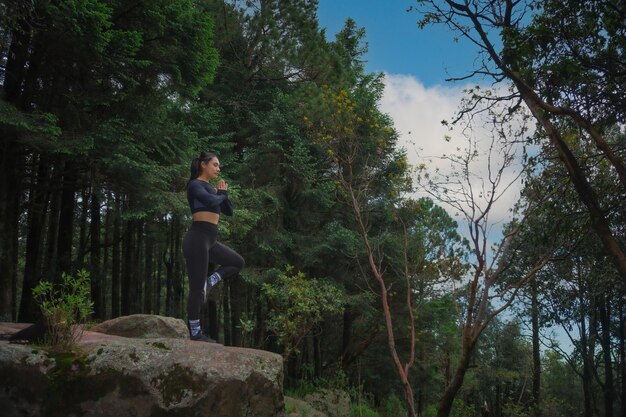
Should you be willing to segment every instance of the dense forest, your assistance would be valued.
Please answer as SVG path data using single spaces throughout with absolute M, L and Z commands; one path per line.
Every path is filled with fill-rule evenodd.
M 63 273 L 89 272 L 94 322 L 139 312 L 185 318 L 188 281 L 180 243 L 192 219 L 184 196 L 190 161 L 202 151 L 217 151 L 236 215 L 220 221 L 220 239 L 243 255 L 247 265 L 239 276 L 224 281 L 203 307 L 203 319 L 212 336 L 225 344 L 271 350 L 284 355 L 286 388 L 339 387 L 391 417 L 396 409 L 409 416 L 626 416 L 626 4 L 616 0 L 598 1 L 415 1 L 407 13 L 415 13 L 417 32 L 439 24 L 449 28 L 451 36 L 478 46 L 475 66 L 457 80 L 477 82 L 447 123 L 452 129 L 490 134 L 485 150 L 469 135 L 466 145 L 449 151 L 450 174 L 410 166 L 391 117 L 379 109 L 385 78 L 366 71 L 367 31 L 350 18 L 338 34 L 329 34 L 318 24 L 316 0 L 18 0 L 0 2 L 0 161 L 0 321 L 33 322 L 40 313 L 31 291 L 42 280 L 58 281 Z M 524 188 L 500 237 L 494 236 L 490 213 L 510 179 L 509 168 L 522 164 L 515 177 Z M 492 166 L 477 185 L 471 167 L 487 153 Z

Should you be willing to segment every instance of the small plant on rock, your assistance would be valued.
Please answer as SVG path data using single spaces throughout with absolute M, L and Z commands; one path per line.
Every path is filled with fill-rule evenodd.
M 76 343 L 83 333 L 83 325 L 92 312 L 93 303 L 90 299 L 90 274 L 84 270 L 79 270 L 75 277 L 68 274 L 62 274 L 62 281 L 58 284 L 54 284 L 49 281 L 43 280 L 33 289 L 33 295 L 42 312 L 46 327 L 45 344 L 68 347 Z

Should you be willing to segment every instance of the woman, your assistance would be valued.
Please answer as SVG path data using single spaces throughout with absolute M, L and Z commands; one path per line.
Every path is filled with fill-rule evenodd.
M 199 157 L 194 159 L 191 164 L 191 176 L 187 184 L 187 197 L 192 214 L 193 223 L 183 239 L 183 253 L 185 258 L 189 280 L 188 315 L 191 340 L 216 342 L 202 333 L 200 323 L 200 313 L 203 300 L 213 287 L 221 280 L 238 273 L 244 267 L 244 259 L 233 250 L 217 241 L 218 225 L 221 213 L 232 217 L 233 207 L 228 198 L 228 185 L 223 179 L 219 180 L 217 190 L 208 181 L 217 178 L 220 173 L 220 164 L 216 154 L 202 152 Z M 207 277 L 209 262 L 221 265 L 213 274 Z

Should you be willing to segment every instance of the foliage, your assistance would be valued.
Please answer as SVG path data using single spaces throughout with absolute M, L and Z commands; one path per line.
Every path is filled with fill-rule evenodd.
M 292 266 L 288 266 L 284 272 L 279 273 L 275 281 L 271 284 L 267 283 L 263 284 L 262 290 L 270 305 L 270 311 L 267 323 L 268 329 L 276 335 L 284 350 L 283 356 L 286 360 L 290 355 L 298 351 L 299 345 L 306 336 L 327 317 L 341 312 L 345 303 L 343 292 L 330 282 L 317 279 L 309 279 L 303 272 L 295 272 Z
M 390 417 L 405 416 L 407 412 L 406 411 L 403 401 L 395 395 L 391 395 L 385 398 L 379 410 L 381 417 Z
M 55 346 L 72 346 L 81 336 L 83 331 L 82 327 L 92 312 L 93 302 L 90 298 L 90 274 L 85 270 L 81 270 L 76 273 L 76 277 L 63 273 L 62 282 L 56 285 L 48 281 L 42 280 L 33 290 L 33 295 L 42 312 L 47 330 L 46 343 Z
M 380 417 L 380 414 L 365 404 L 358 404 L 354 405 L 350 408 L 349 417 Z

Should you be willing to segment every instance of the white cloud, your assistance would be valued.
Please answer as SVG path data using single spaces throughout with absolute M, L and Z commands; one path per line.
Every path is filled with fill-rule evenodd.
M 433 173 L 437 169 L 445 174 L 450 172 L 450 162 L 440 159 L 443 155 L 459 154 L 458 149 L 465 149 L 468 145 L 468 139 L 460 133 L 460 127 L 451 131 L 441 124 L 442 120 L 450 120 L 454 118 L 464 95 L 463 90 L 471 86 L 467 85 L 425 87 L 418 79 L 409 75 L 385 74 L 385 90 L 380 105 L 382 111 L 390 115 L 400 136 L 400 145 L 406 149 L 409 162 L 415 167 L 422 163 L 426 164 L 429 172 Z M 471 169 L 473 176 L 472 184 L 475 186 L 488 176 L 488 162 L 487 155 L 492 136 L 491 132 L 484 126 L 474 124 L 471 134 L 480 150 L 481 157 Z M 501 188 L 502 196 L 491 212 L 490 222 L 496 235 L 510 218 L 509 210 L 518 199 L 521 186 L 519 181 L 505 192 Z M 507 185 L 519 171 L 519 166 L 508 170 L 502 183 Z M 496 154 L 492 159 L 492 166 L 497 167 L 502 158 Z M 465 235 L 466 226 L 460 220 L 460 232 Z M 450 214 L 454 216 L 455 211 L 447 207 Z M 492 239 L 500 240 L 497 236 L 491 235 Z M 448 134 L 449 142 L 444 139 Z

